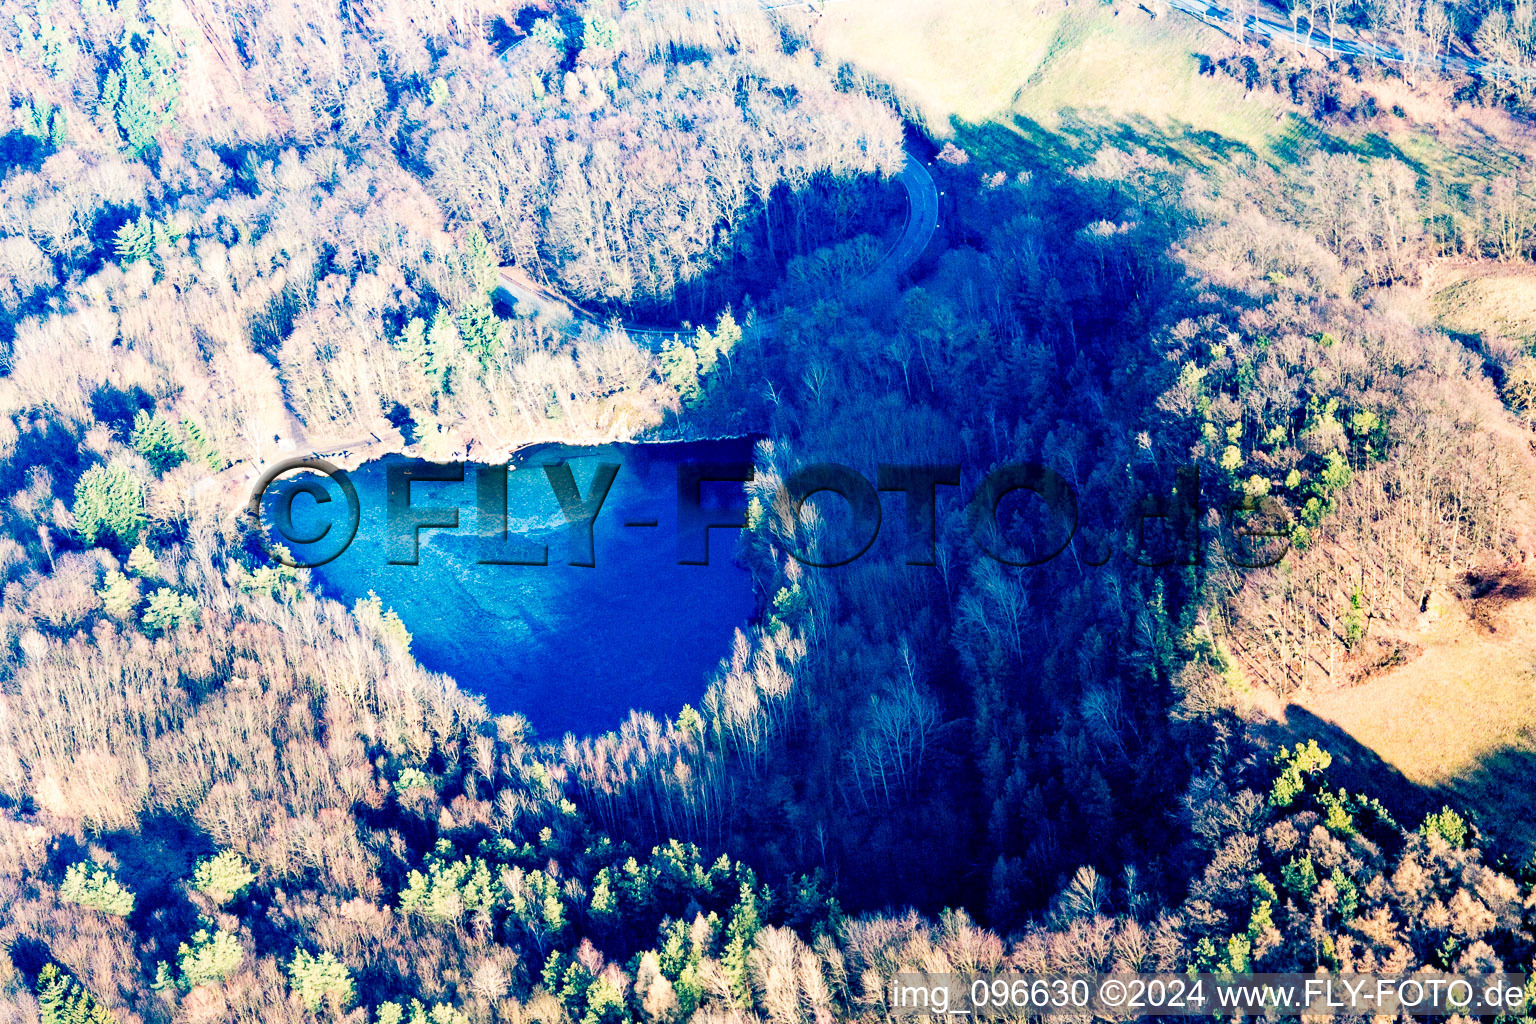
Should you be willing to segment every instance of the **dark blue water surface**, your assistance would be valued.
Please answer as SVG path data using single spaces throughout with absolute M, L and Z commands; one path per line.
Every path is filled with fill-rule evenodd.
M 667 715 L 700 698 L 719 660 L 730 653 L 734 630 L 747 624 L 754 610 L 748 573 L 735 561 L 737 530 L 710 530 L 709 565 L 680 565 L 677 541 L 678 465 L 752 460 L 752 441 L 738 440 L 592 447 L 542 446 L 519 453 L 508 472 L 507 541 L 496 549 L 500 556 L 531 560 L 546 545 L 548 565 L 480 564 L 488 550 L 476 531 L 487 527 L 476 510 L 481 465 L 465 463 L 463 482 L 412 482 L 411 507 L 458 507 L 458 529 L 421 529 L 418 565 L 390 565 L 385 540 L 388 466 L 421 463 L 393 455 L 348 473 L 358 493 L 362 516 L 356 538 L 338 558 L 313 570 L 323 592 L 350 605 L 372 591 L 400 616 L 412 636 L 412 650 L 424 667 L 452 675 L 465 688 L 481 693 L 494 713 L 523 713 L 543 737 L 596 732 L 616 726 L 633 707 Z M 620 466 L 593 526 L 593 567 L 573 566 L 569 529 L 543 463 L 567 463 L 583 498 L 587 497 L 600 462 Z M 293 499 L 293 526 L 301 538 L 342 517 L 341 492 L 332 481 L 326 488 L 336 498 L 322 505 L 302 493 Z M 739 510 L 745 507 L 743 484 L 706 482 L 701 489 L 704 508 Z M 311 557 L 325 544 L 289 545 L 300 557 Z M 287 477 L 267 492 L 280 499 Z M 343 534 L 344 523 L 337 523 L 328 542 Z

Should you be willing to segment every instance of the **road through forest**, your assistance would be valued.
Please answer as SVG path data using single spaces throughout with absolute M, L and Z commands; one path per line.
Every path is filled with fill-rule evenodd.
M 1307 31 L 1257 13 L 1235 16 L 1232 9 L 1202 0 L 1165 0 L 1170 7 L 1220 29 L 1245 35 L 1250 32 L 1297 46 L 1350 58 L 1365 57 L 1390 62 L 1457 70 L 1469 73 L 1515 69 L 1468 55 L 1433 55 L 1407 54 L 1390 45 L 1372 40 L 1332 38 L 1316 29 L 1309 19 Z M 900 275 L 915 263 L 928 243 L 937 224 L 938 192 L 921 158 L 909 149 L 899 179 L 906 194 L 908 210 L 904 233 L 870 273 Z M 500 269 L 499 286 L 521 311 L 569 318 L 578 322 L 605 323 L 605 319 L 584 309 L 514 266 Z M 625 324 L 626 333 L 656 343 L 685 331 L 682 327 L 670 328 Z M 771 10 L 803 4 L 792 1 L 761 4 Z
M 1234 15 L 1233 10 L 1204 0 L 1165 0 L 1170 7 L 1226 32 L 1253 33 L 1290 44 L 1345 57 L 1365 57 L 1390 62 L 1457 70 L 1468 73 L 1517 70 L 1507 65 L 1465 55 L 1444 54 L 1427 57 L 1403 52 L 1387 44 L 1367 39 L 1331 39 L 1309 22 L 1307 31 L 1259 14 Z M 937 227 L 939 194 L 922 158 L 909 148 L 898 178 L 907 199 L 907 215 L 902 234 L 867 276 L 903 274 L 917 262 Z M 514 301 L 519 312 L 598 324 L 610 322 L 537 281 L 513 265 L 499 269 L 498 290 Z M 687 331 L 684 327 L 662 328 L 647 325 L 623 324 L 628 334 L 653 346 Z M 326 448 L 365 450 L 399 444 L 399 437 L 375 437 L 347 445 L 330 445 Z M 309 446 L 299 424 L 289 411 L 290 430 L 300 450 Z M 797 0 L 761 4 L 768 9 L 803 5 Z M 773 316 L 760 318 L 759 323 L 772 322 Z

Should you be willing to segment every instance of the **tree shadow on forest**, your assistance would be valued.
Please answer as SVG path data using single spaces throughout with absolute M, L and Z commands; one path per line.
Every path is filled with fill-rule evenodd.
M 183 884 L 191 879 L 196 862 L 218 850 L 206 833 L 182 817 L 158 813 L 140 820 L 134 828 L 101 833 L 84 843 L 70 836 L 60 836 L 50 849 L 46 872 L 59 883 L 71 865 L 93 861 L 92 851 L 111 855 L 115 875 L 134 895 L 134 907 L 126 921 L 142 939 L 188 934 L 197 927 L 198 910 L 187 897 Z M 12 956 L 23 973 L 33 977 L 51 957 L 46 945 L 35 942 L 20 961 Z M 153 974 L 153 964 L 146 959 L 139 966 L 144 973 Z M 152 947 L 141 947 L 141 955 L 147 956 Z
M 41 469 L 51 475 L 54 480 L 74 480 L 84 469 L 91 456 L 82 452 L 81 438 L 57 422 L 40 418 L 26 421 L 15 442 L 9 458 L 0 464 L 0 493 L 12 494 L 28 486 L 32 472 L 36 469 Z
M 1246 147 L 1208 133 L 1160 128 L 1145 119 L 1054 131 L 1026 118 L 981 123 L 953 122 L 951 139 L 969 159 L 944 151 L 933 170 L 943 194 L 936 271 L 919 282 L 926 296 L 936 296 L 993 330 L 1021 339 L 971 392 L 993 404 L 999 423 L 1027 422 L 1046 441 L 1049 419 L 1095 431 L 1112 414 L 1066 389 L 1082 382 L 1126 405 L 1155 399 L 1161 362 L 1144 382 L 1124 369 L 1150 347 L 1150 326 L 1185 302 L 1184 270 L 1163 240 L 1183 229 L 1187 215 L 1176 204 L 1180 174 L 1149 173 L 1147 184 L 1072 173 L 1107 148 L 1151 150 L 1179 169 L 1246 156 Z M 1007 783 L 987 793 L 975 773 L 969 726 L 956 729 L 948 763 L 927 768 L 927 783 L 887 807 L 838 796 L 834 847 L 820 858 L 838 879 L 840 899 L 853 908 L 910 905 L 929 910 L 960 904 L 983 914 L 998 858 L 1013 862 L 1026 883 L 1005 885 L 1019 913 L 1042 904 L 1081 865 L 1090 863 L 1110 877 L 1123 865 L 1183 860 L 1183 833 L 1169 825 L 1189 776 L 1172 730 L 1147 728 L 1112 757 L 1076 759 L 1066 751 L 1062 721 L 1077 716 L 1078 696 L 1069 665 L 1087 664 L 1068 639 L 1059 651 L 998 655 L 997 689 L 985 714 L 1017 717 L 1002 742 L 1019 751 Z M 794 815 L 755 806 L 741 829 L 740 853 L 766 873 L 804 871 L 817 849 L 783 839 L 785 819 L 817 820 L 787 799 Z M 868 453 L 869 425 L 903 422 L 874 403 L 882 385 L 873 380 L 848 388 L 836 431 L 817 438 L 817 456 L 855 464 Z M 1112 637 L 1119 624 L 1064 559 L 1029 580 L 1031 606 L 1047 607 L 1063 594 L 1084 617 L 1063 632 Z M 817 746 L 825 735 L 851 736 L 858 723 L 858 699 L 848 707 L 826 707 L 824 723 L 791 741 L 787 763 L 823 763 L 831 776 L 842 768 L 841 752 Z M 827 331 L 804 331 L 804 340 L 773 347 L 764 377 L 795 379 L 811 337 L 861 337 L 861 318 L 826 314 Z M 960 720 L 977 701 L 956 659 L 931 676 L 932 689 Z M 912 385 L 894 375 L 886 386 L 902 407 L 948 399 L 941 387 L 934 401 L 916 371 Z M 1019 261 L 1020 282 L 985 279 L 993 254 L 1001 263 L 1036 240 L 1035 259 Z M 985 464 L 1005 461 L 1014 439 L 1001 440 L 977 438 L 975 459 Z M 1081 507 L 1120 508 L 1119 495 L 1096 483 Z M 1104 219 L 1139 222 L 1136 231 L 1084 234 Z M 1031 174 L 1019 187 L 991 188 L 995 175 Z M 848 572 L 873 581 L 878 552 Z M 881 344 L 886 321 L 870 316 L 870 349 Z M 1149 722 L 1164 710 L 1161 704 L 1143 709 Z M 860 610 L 868 619 L 881 614 L 873 605 Z M 1039 299 L 1044 293 L 1059 296 L 1054 307 Z M 1149 888 L 1166 884 L 1155 870 Z M 1060 361 L 1042 354 L 1059 345 Z M 998 928 L 1013 923 L 1000 910 Z M 1136 292 L 1148 296 L 1140 312 Z
M 187 897 L 182 884 L 191 878 L 196 861 L 217 851 L 207 834 L 178 816 L 156 815 L 141 820 L 136 829 L 105 832 L 84 843 L 69 835 L 57 836 L 49 851 L 45 872 L 59 883 L 71 865 L 93 861 L 92 851 L 108 853 L 115 861 L 114 874 L 135 895 L 134 908 L 126 920 L 141 939 L 174 942 L 169 936 L 189 935 L 199 924 L 198 910 Z M 10 961 L 30 987 L 47 964 L 56 959 L 47 942 L 30 936 L 18 937 L 7 950 Z M 139 944 L 140 974 L 153 975 L 152 956 L 157 946 Z M 265 915 L 252 915 L 257 922 Z
M 622 302 L 585 301 L 581 306 L 601 318 L 615 315 L 627 323 L 664 328 L 700 324 L 713 325 L 718 315 L 730 307 L 740 319 L 743 309 L 755 308 L 760 314 L 777 311 L 776 300 L 795 261 L 865 236 L 874 238 L 882 254 L 896 242 L 905 224 L 906 198 L 898 180 L 862 175 L 853 178 L 821 174 L 796 189 L 780 183 L 765 204 L 755 203 L 731 224 L 716 224 L 711 244 L 718 257 L 689 279 L 679 280 L 668 295 Z
M 92 420 L 108 427 L 116 438 L 127 443 L 131 434 L 135 418 L 140 411 L 153 411 L 156 404 L 152 396 L 140 386 L 134 384 L 124 390 L 103 382 L 91 394 Z
M 118 859 L 120 877 L 135 892 L 137 899 L 133 918 L 136 922 L 143 918 L 179 911 L 195 921 L 195 913 L 185 899 L 181 884 L 191 879 L 197 861 L 218 851 L 208 835 L 184 818 L 164 814 L 142 819 L 137 830 L 103 833 L 93 841 Z
M 1494 356 L 1483 334 L 1455 330 L 1442 324 L 1436 323 L 1435 328 L 1462 347 L 1475 360 L 1497 390 L 1503 394 L 1508 374 L 1508 366 Z
M 35 984 L 37 977 L 45 966 L 53 959 L 50 948 L 42 941 L 27 935 L 17 936 L 6 951 L 12 965 L 25 981 L 29 988 Z
M 268 300 L 260 310 L 249 317 L 247 324 L 253 351 L 277 364 L 280 360 L 280 351 L 284 343 L 292 333 L 299 317 L 309 306 L 313 299 L 318 275 L 307 275 L 307 280 L 291 281 Z
M 110 261 L 115 258 L 117 237 L 120 230 L 140 215 L 137 208 L 108 202 L 100 208 L 87 232 L 91 245 L 89 253 L 73 270 L 82 278 L 88 277 L 98 272 Z
M 17 129 L 0 136 L 0 181 L 13 171 L 18 170 L 36 172 L 51 152 L 51 147 L 45 141 L 23 132 Z
M 211 150 L 231 174 L 231 184 L 247 196 L 254 198 L 261 190 L 256 178 L 257 171 L 262 164 L 280 160 L 284 151 L 284 146 L 270 142 L 240 142 L 231 144 L 214 146 Z

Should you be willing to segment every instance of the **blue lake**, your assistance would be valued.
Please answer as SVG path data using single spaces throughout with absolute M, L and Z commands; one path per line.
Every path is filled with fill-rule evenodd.
M 634 708 L 671 716 L 685 703 L 697 703 L 720 659 L 730 653 L 734 631 L 747 625 L 754 611 L 749 575 L 734 559 L 740 533 L 732 529 L 701 530 L 685 521 L 685 537 L 708 536 L 708 565 L 679 564 L 679 468 L 752 461 L 752 439 L 588 447 L 542 446 L 520 452 L 506 471 L 506 536 L 494 497 L 502 467 L 462 464 L 462 482 L 413 480 L 408 486 L 410 511 L 458 508 L 457 529 L 421 528 L 416 565 L 389 564 L 408 552 L 410 529 L 395 530 L 393 546 L 386 539 L 390 466 L 401 472 L 427 464 L 393 455 L 349 472 L 362 512 L 356 538 L 337 559 L 312 570 L 323 593 L 349 604 L 374 592 L 399 615 L 412 635 L 412 651 L 424 667 L 451 675 L 465 688 L 481 693 L 495 713 L 523 713 L 542 737 L 599 732 L 615 726 Z M 342 493 L 333 480 L 325 485 L 333 500 L 322 505 L 306 494 L 293 495 L 290 549 L 307 561 L 344 533 Z M 618 467 L 591 529 L 590 567 L 569 564 L 589 559 L 582 536 L 575 541 L 545 465 L 567 467 L 581 499 L 591 500 L 603 464 Z M 721 522 L 745 508 L 744 484 L 709 480 L 697 487 L 706 516 Z M 292 538 L 312 536 L 328 522 L 336 526 L 329 538 L 312 546 L 292 543 Z M 299 478 L 289 476 L 268 489 L 269 510 Z M 536 561 L 545 550 L 548 564 L 484 564 L 483 560 Z M 481 488 L 493 504 L 487 516 Z

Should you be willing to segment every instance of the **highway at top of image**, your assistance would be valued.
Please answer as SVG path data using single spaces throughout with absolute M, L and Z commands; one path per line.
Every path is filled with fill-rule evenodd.
M 1251 14 L 1243 16 L 1243 31 L 1249 31 L 1292 44 L 1347 57 L 1368 57 L 1389 62 L 1460 70 L 1468 73 L 1487 70 L 1514 71 L 1512 67 L 1469 56 L 1449 54 L 1436 56 L 1408 55 L 1394 47 L 1367 39 L 1332 39 L 1309 22 L 1306 32 L 1282 22 Z M 1163 0 L 1172 8 L 1224 29 L 1228 27 L 1222 23 L 1235 20 L 1232 10 L 1204 0 Z

